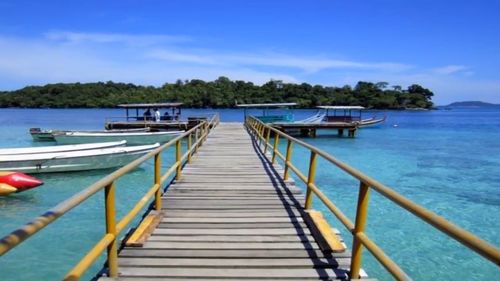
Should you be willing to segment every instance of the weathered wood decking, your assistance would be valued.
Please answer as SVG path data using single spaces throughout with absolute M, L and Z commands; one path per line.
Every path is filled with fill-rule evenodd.
M 209 138 L 189 164 L 183 170 L 182 179 L 170 186 L 163 198 L 163 219 L 142 247 L 126 247 L 119 253 L 119 280 L 317 280 L 346 279 L 350 261 L 350 252 L 327 254 L 321 251 L 305 221 L 302 206 L 304 199 L 302 192 L 292 184 L 283 182 L 280 177 L 283 173 L 278 168 L 272 167 L 266 158 L 257 149 L 242 124 L 227 124 L 222 123 L 210 134 Z

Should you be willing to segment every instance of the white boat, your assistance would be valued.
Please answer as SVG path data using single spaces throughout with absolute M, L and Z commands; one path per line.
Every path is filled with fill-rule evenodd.
M 124 141 L 96 143 L 82 144 L 69 145 L 49 146 L 32 147 L 14 148 L 10 148 L 0 149 L 0 155 L 14 155 L 29 154 L 50 153 L 61 152 L 78 151 L 94 149 L 113 147 L 124 146 L 126 145 L 126 141 L 122 140 Z
M 382 123 L 386 120 L 386 116 L 382 117 L 384 118 L 376 118 L 374 117 L 366 119 L 362 119 L 359 123 L 358 127 L 364 127 L 373 126 Z
M 75 151 L 40 153 L 16 155 L 0 155 L 0 171 L 17 171 L 27 173 L 62 172 L 73 171 L 77 171 L 112 168 L 125 165 L 160 146 L 159 142 L 152 145 L 121 147 L 113 147 Z
M 122 132 L 118 133 L 116 132 L 112 133 L 106 132 L 107 133 L 97 132 L 86 132 L 73 131 L 69 132 L 63 132 L 54 134 L 54 137 L 57 143 L 62 144 L 70 144 L 87 143 L 104 142 L 113 141 L 126 140 L 128 145 L 138 145 L 156 143 L 164 143 L 184 132 L 181 131 L 173 131 L 151 132 Z
M 314 117 L 310 117 L 312 121 L 320 124 L 330 123 L 349 124 L 355 124 L 358 128 L 372 126 L 382 123 L 386 120 L 385 116 L 381 118 L 374 117 L 363 119 L 360 112 L 366 108 L 359 106 L 317 106 L 322 112 L 318 112 Z M 321 120 L 318 122 L 318 118 L 323 116 Z
M 30 128 L 29 131 L 33 139 L 33 141 L 41 142 L 50 141 L 55 141 L 54 136 L 54 134 L 66 133 L 67 132 L 73 132 L 69 130 L 61 130 L 49 129 L 49 130 L 38 128 Z M 81 131 L 83 132 L 102 133 L 114 133 L 137 132 L 144 132 L 151 131 L 150 128 L 138 128 L 134 129 L 112 130 L 85 131 Z

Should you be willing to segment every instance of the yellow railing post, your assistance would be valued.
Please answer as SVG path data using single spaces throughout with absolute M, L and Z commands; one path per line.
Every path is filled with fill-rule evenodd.
M 154 183 L 160 185 L 155 193 L 155 210 L 160 211 L 161 211 L 161 197 L 162 193 L 161 182 L 161 152 L 159 152 L 159 153 L 155 155 L 154 162 L 155 167 L 154 168 Z
M 204 129 L 204 127 L 202 126 L 200 126 L 199 137 L 199 144 L 198 148 L 200 147 L 203 141 Z
M 176 180 L 180 180 L 182 168 L 181 157 L 181 140 L 177 140 L 176 143 L 176 162 L 177 166 L 176 171 Z
M 192 150 L 192 135 L 191 132 L 188 136 L 188 151 L 187 162 L 190 163 L 191 163 L 191 159 L 192 153 L 191 148 Z
M 275 133 L 274 143 L 273 148 L 272 160 L 272 164 L 275 164 L 276 158 L 279 142 L 279 134 L 277 134 Z
M 270 137 L 271 131 L 271 129 L 269 128 L 267 128 L 266 139 L 265 137 L 264 151 L 264 155 L 267 151 L 268 145 Z
M 118 252 L 117 243 L 116 219 L 115 190 L 115 183 L 114 181 L 105 187 L 105 204 L 106 226 L 106 232 L 114 236 L 113 242 L 107 247 L 107 251 L 109 272 L 109 277 L 114 278 L 118 277 L 118 259 L 117 250 Z
M 258 124 L 258 132 L 259 144 L 259 148 L 262 144 L 263 138 L 264 128 L 263 124 Z
M 305 207 L 305 209 L 310 209 L 312 205 L 312 190 L 310 186 L 310 185 L 314 184 L 314 182 L 316 171 L 317 154 L 313 151 L 311 151 L 309 167 L 308 178 L 306 194 Z
M 196 145 L 195 145 L 193 153 L 197 153 L 198 148 L 199 144 L 198 142 L 199 138 L 199 129 L 197 129 L 194 131 L 195 135 L 195 141 Z
M 355 225 L 353 236 L 352 263 L 351 264 L 350 275 L 351 279 L 356 279 L 360 278 L 359 273 L 361 267 L 362 259 L 362 244 L 360 240 L 357 235 L 364 232 L 366 223 L 368 209 L 369 195 L 369 186 L 362 182 L 360 184 L 360 188 L 358 197 L 357 210 Z
M 286 156 L 284 173 L 284 177 L 283 175 L 285 181 L 288 180 L 289 176 L 289 167 L 288 162 L 292 161 L 291 160 L 292 150 L 292 145 L 293 143 L 289 138 L 287 142 Z

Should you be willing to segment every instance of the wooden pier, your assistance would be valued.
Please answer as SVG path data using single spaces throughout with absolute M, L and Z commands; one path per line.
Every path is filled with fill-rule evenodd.
M 366 233 L 370 191 L 377 193 L 495 264 L 500 266 L 500 249 L 404 197 L 392 189 L 302 140 L 296 139 L 250 116 L 246 120 L 245 125 L 233 123 L 219 124 L 218 114 L 208 121 L 204 121 L 156 149 L 106 176 L 0 239 L 0 257 L 100 191 L 104 191 L 105 233 L 66 275 L 63 280 L 78 280 L 101 255 L 106 252 L 106 264 L 96 278 L 103 281 L 120 280 L 144 281 L 149 280 L 351 280 L 357 279 L 370 280 L 361 268 L 363 250 L 369 251 L 396 280 L 412 280 Z M 351 221 L 321 190 L 315 180 L 316 168 L 338 168 L 360 182 L 355 221 Z M 145 162 L 154 159 L 153 184 L 126 214 L 117 219 L 116 202 L 117 183 L 119 179 Z M 344 225 L 353 238 L 352 253 L 348 251 L 338 232 L 330 227 L 320 212 L 313 210 L 313 196 Z M 307 173 L 295 167 L 292 155 L 294 145 L 310 152 Z M 150 206 L 137 228 L 130 231 L 122 241 L 121 235 L 150 202 Z M 175 162 L 163 172 L 161 162 L 162 154 L 173 148 Z M 290 179 L 291 173 L 306 186 L 305 197 Z M 34 269 L 44 265 L 41 261 L 29 266 Z M 321 166 L 316 165 L 319 158 L 323 159 Z M 286 146 L 279 146 L 280 141 L 286 142 Z M 173 176 L 175 181 L 166 185 Z
M 170 186 L 162 198 L 162 217 L 150 236 L 146 233 L 137 239 L 146 240 L 140 248 L 135 241 L 129 241 L 119 254 L 119 280 L 148 280 L 153 277 L 165 280 L 242 280 L 316 280 L 347 279 L 350 262 L 350 253 L 343 248 L 334 253 L 326 246 L 320 247 L 325 239 L 314 223 L 326 224 L 303 211 L 304 195 L 292 182 L 284 182 L 279 175 L 284 173 L 271 165 L 269 160 L 259 151 L 242 124 L 221 124 L 212 133 L 191 163 L 184 166 L 181 179 Z M 144 224 L 137 229 L 147 228 Z

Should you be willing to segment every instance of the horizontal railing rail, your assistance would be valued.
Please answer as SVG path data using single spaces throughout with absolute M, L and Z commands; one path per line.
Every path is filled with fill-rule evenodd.
M 287 181 L 291 170 L 307 186 L 304 208 L 311 209 L 313 194 L 317 196 L 321 201 L 353 235 L 352 258 L 350 273 L 351 279 L 360 278 L 360 271 L 362 259 L 362 246 L 368 249 L 373 255 L 392 275 L 396 280 L 411 280 L 409 276 L 391 259 L 383 251 L 376 243 L 367 236 L 365 228 L 367 218 L 369 195 L 370 190 L 374 190 L 401 207 L 472 250 L 495 264 L 500 266 L 500 249 L 450 222 L 429 210 L 415 203 L 383 184 L 321 150 L 305 142 L 290 136 L 279 130 L 270 126 L 249 115 L 245 121 L 246 127 L 258 142 L 265 154 L 268 150 L 272 152 L 271 161 L 274 165 L 277 158 L 281 159 L 285 165 L 283 179 Z M 315 183 L 316 165 L 319 156 L 359 181 L 359 191 L 355 222 L 353 223 L 320 189 Z M 291 162 L 292 156 L 292 148 L 294 144 L 300 145 L 310 151 L 310 156 L 307 176 L 303 173 Z M 279 140 L 284 138 L 287 142 L 285 155 L 279 151 Z M 272 133 L 275 141 L 270 142 Z
M 106 233 L 95 245 L 65 277 L 64 280 L 78 280 L 103 252 L 107 249 L 108 276 L 113 277 L 118 277 L 118 246 L 117 239 L 119 235 L 149 201 L 154 196 L 154 210 L 161 211 L 161 205 L 162 187 L 167 179 L 175 174 L 176 180 L 181 177 L 183 163 L 191 162 L 191 156 L 196 153 L 207 137 L 211 129 L 219 124 L 219 115 L 215 114 L 208 120 L 201 123 L 145 155 L 137 159 L 99 180 L 73 196 L 59 204 L 20 228 L 12 232 L 0 240 L 0 257 L 20 244 L 54 221 L 82 203 L 104 188 L 105 194 L 105 213 Z M 120 221 L 116 222 L 115 192 L 116 188 L 115 184 L 118 179 L 154 156 L 154 184 Z M 162 176 L 161 171 L 161 153 L 168 148 L 175 145 L 175 162 Z M 183 156 L 181 142 L 187 140 L 187 149 Z

